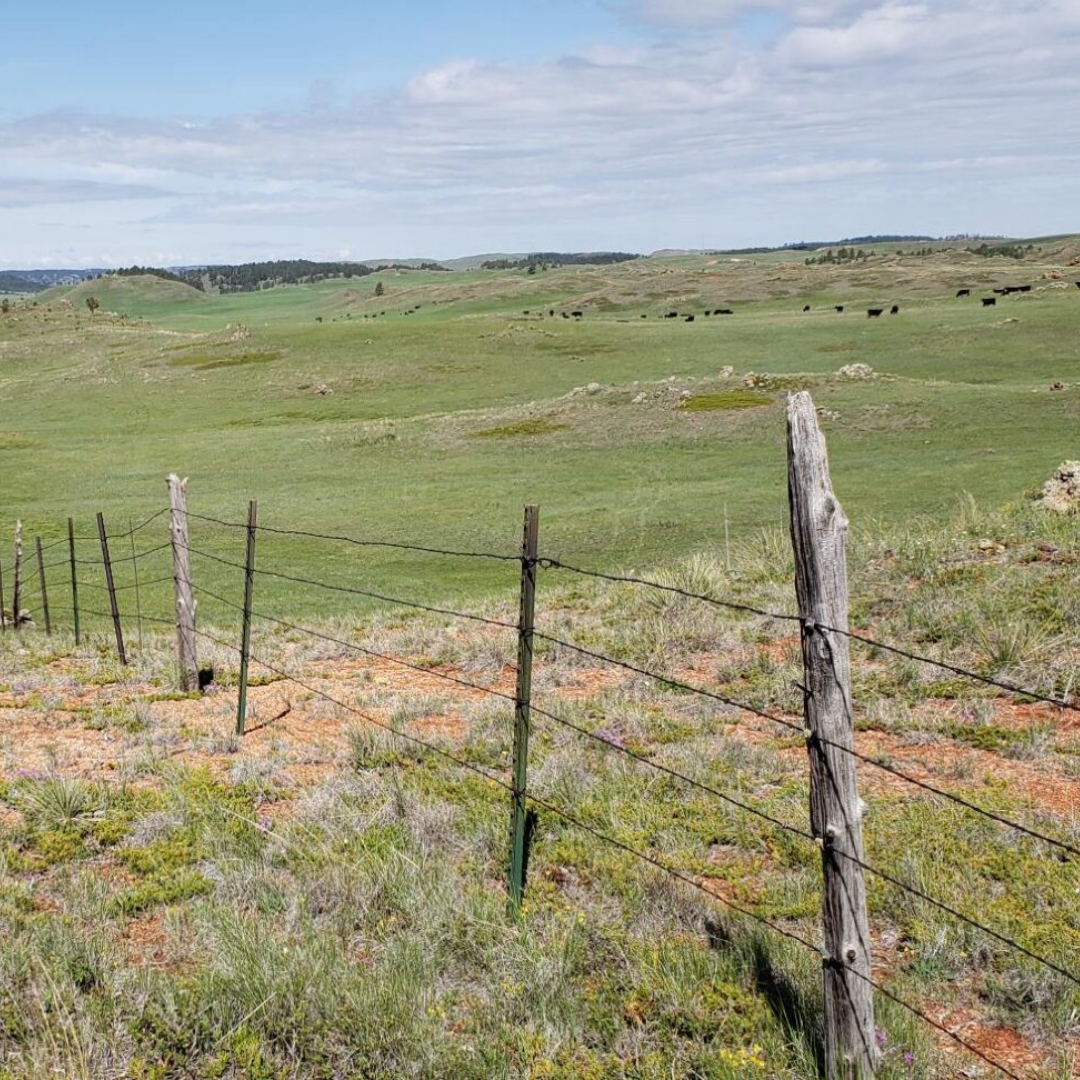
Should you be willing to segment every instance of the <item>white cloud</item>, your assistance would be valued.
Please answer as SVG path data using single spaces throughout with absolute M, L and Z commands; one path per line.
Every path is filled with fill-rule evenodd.
M 90 181 L 42 179 L 20 179 L 0 177 L 0 208 L 16 209 L 62 203 L 76 204 L 107 201 L 135 201 L 166 198 L 169 193 L 161 188 L 132 184 L 113 184 Z
M 295 111 L 237 115 L 205 121 L 51 113 L 0 126 L 0 228 L 7 260 L 41 251 L 44 222 L 58 219 L 34 209 L 63 195 L 110 204 L 110 214 L 81 214 L 76 204 L 59 218 L 74 230 L 87 223 L 98 251 L 121 235 L 129 245 L 123 261 L 147 261 L 149 252 L 181 250 L 183 261 L 264 256 L 268 229 L 279 255 L 341 250 L 451 254 L 480 249 L 737 244 L 866 231 L 1055 231 L 1068 226 L 1080 189 L 1071 147 L 1080 147 L 1080 0 L 895 0 L 872 4 L 664 0 L 670 22 L 706 22 L 728 12 L 773 8 L 789 20 L 775 38 L 755 42 L 718 30 L 667 30 L 650 45 L 596 47 L 542 64 L 484 64 L 460 57 L 419 73 L 395 92 L 339 104 L 328 88 L 319 88 Z M 647 16 L 650 0 L 637 0 L 637 17 Z M 133 201 L 157 195 L 155 206 Z

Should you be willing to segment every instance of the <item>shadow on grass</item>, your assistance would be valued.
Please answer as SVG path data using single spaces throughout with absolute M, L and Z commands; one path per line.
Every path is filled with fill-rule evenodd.
M 776 943 L 759 933 L 734 935 L 731 927 L 719 919 L 706 919 L 705 928 L 712 948 L 722 948 L 735 956 L 753 982 L 756 992 L 762 996 L 793 1042 L 802 1045 L 816 1064 L 818 1075 L 824 1075 L 824 1049 L 821 1024 L 821 1002 L 785 970 L 784 957 L 776 950 Z

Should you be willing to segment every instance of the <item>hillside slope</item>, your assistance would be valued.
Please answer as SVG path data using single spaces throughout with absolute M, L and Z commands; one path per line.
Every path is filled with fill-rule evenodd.
M 139 315 L 165 304 L 182 306 L 207 302 L 207 296 L 197 289 L 184 283 L 168 280 L 152 275 L 123 276 L 112 275 L 82 282 L 76 285 L 55 287 L 40 294 L 37 300 L 47 302 L 54 299 L 66 299 L 74 305 L 82 306 L 91 295 L 98 300 L 102 310 L 132 315 Z

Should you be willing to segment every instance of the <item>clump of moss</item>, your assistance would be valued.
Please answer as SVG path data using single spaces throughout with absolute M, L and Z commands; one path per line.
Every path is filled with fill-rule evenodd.
M 523 420 L 472 432 L 469 437 L 486 439 L 540 436 L 570 429 L 570 425 L 543 418 L 531 418 Z
M 731 390 L 699 394 L 692 396 L 681 403 L 680 408 L 685 411 L 696 412 L 737 410 L 758 407 L 771 404 L 772 398 L 765 394 L 742 390 Z

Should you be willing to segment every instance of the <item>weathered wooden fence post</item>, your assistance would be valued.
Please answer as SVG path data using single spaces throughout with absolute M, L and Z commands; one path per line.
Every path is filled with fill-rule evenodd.
M 250 646 L 251 613 L 254 573 L 255 546 L 257 522 L 257 501 L 251 500 L 249 505 L 245 567 L 245 586 L 242 625 L 242 640 L 240 660 L 240 675 L 236 734 L 243 736 L 245 729 Z
M 863 870 L 862 805 L 858 797 L 854 759 L 838 747 L 854 746 L 848 637 L 825 628 L 848 629 L 848 594 L 846 564 L 848 522 L 832 491 L 825 444 L 809 393 L 790 394 L 787 407 L 790 525 L 795 558 L 796 588 L 801 624 L 807 744 L 810 762 L 810 809 L 812 830 L 822 847 L 824 960 L 823 967 L 825 1074 L 831 1080 L 872 1077 L 878 1058 L 874 1029 L 870 947 Z
M 73 614 L 74 634 L 76 646 L 80 644 L 80 623 L 75 546 L 74 526 L 72 517 L 68 517 L 67 521 L 68 527 L 68 538 Z
M 527 808 L 527 770 L 529 738 L 536 572 L 538 544 L 539 509 L 536 505 L 525 506 L 521 566 L 521 582 L 518 629 L 517 683 L 515 699 L 509 888 L 509 900 L 512 911 L 519 910 L 523 897 L 526 877 L 528 817 Z
M 102 512 L 97 512 L 97 521 L 111 612 L 117 649 L 120 661 L 123 666 L 128 665 L 121 624 L 121 619 L 116 594 L 115 584 L 109 550 L 107 533 Z
M 51 624 L 47 590 L 47 586 L 42 544 L 40 537 L 36 537 L 36 549 L 44 623 L 47 636 L 51 636 Z
M 17 520 L 15 526 L 14 549 L 13 582 L 12 621 L 14 629 L 17 633 L 21 627 L 21 596 L 22 554 L 22 520 Z
M 195 620 L 196 608 L 192 587 L 189 553 L 189 537 L 186 495 L 187 479 L 181 480 L 176 474 L 170 474 L 167 479 L 170 498 L 170 532 L 172 552 L 175 603 L 177 624 L 177 643 L 180 689 L 187 692 L 199 689 Z

